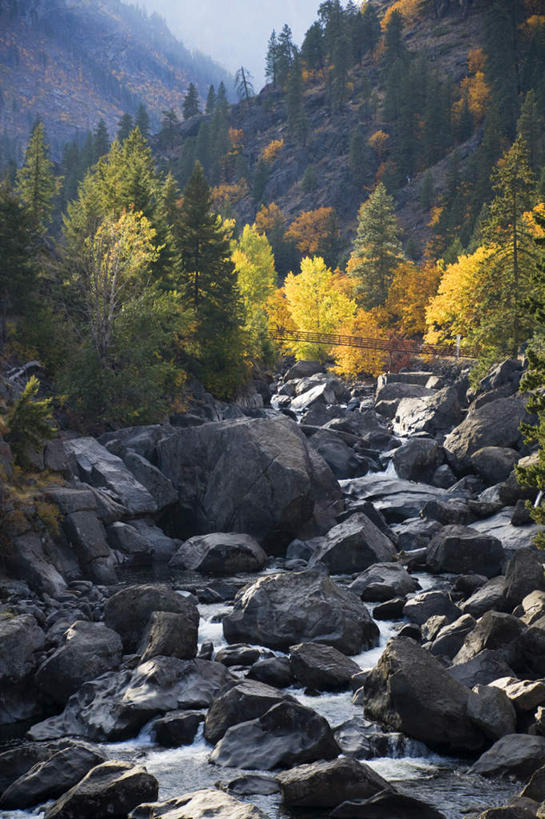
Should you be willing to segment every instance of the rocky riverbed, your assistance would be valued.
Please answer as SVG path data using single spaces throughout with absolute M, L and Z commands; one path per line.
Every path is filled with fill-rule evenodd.
M 46 447 L 43 464 L 60 478 L 44 492 L 44 502 L 59 509 L 60 530 L 46 533 L 18 527 L 0 584 L 0 724 L 4 745 L 0 755 L 0 815 L 58 817 L 238 817 L 472 817 L 513 819 L 545 816 L 545 579 L 541 554 L 531 545 L 535 531 L 523 504 L 532 494 L 518 488 L 512 467 L 535 456 L 523 444 L 518 427 L 528 416 L 518 388 L 522 365 L 506 360 L 472 391 L 464 372 L 404 372 L 350 389 L 313 362 L 300 362 L 272 385 L 269 409 L 257 393 L 242 406 L 223 405 L 201 392 L 191 409 L 166 425 L 122 430 L 95 439 L 66 435 Z

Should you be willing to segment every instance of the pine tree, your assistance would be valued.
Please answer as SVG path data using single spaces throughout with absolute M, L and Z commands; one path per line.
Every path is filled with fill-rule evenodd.
M 434 189 L 433 176 L 431 170 L 428 169 L 422 181 L 420 192 L 420 205 L 424 211 L 430 211 L 434 201 Z
M 292 32 L 289 26 L 285 23 L 278 38 L 277 55 L 277 84 L 285 89 L 289 76 L 289 72 L 293 62 L 295 47 L 292 40 Z
M 102 156 L 108 153 L 110 145 L 108 133 L 104 119 L 101 118 L 97 126 L 93 135 L 93 163 L 97 161 Z
M 14 192 L 6 178 L 0 185 L 0 339 L 3 345 L 7 339 L 7 317 L 14 312 L 21 313 L 25 312 L 30 303 L 36 279 L 36 266 L 37 244 L 34 227 L 35 223 L 29 208 L 24 206 Z
M 220 217 L 213 213 L 210 192 L 201 165 L 197 161 L 192 175 L 185 189 L 179 222 L 176 227 L 178 247 L 181 255 L 182 265 L 180 288 L 186 302 L 194 309 L 198 324 L 197 337 L 203 374 L 208 383 L 223 383 L 226 388 L 231 383 L 237 369 L 236 355 L 239 351 L 240 304 L 235 271 L 231 256 L 229 237 Z
M 524 140 L 528 150 L 530 168 L 534 174 L 538 173 L 545 162 L 545 118 L 541 112 L 535 90 L 531 89 L 527 94 L 521 109 L 521 113 L 517 125 L 517 132 Z
M 385 46 L 384 59 L 386 66 L 392 65 L 397 59 L 406 62 L 408 56 L 408 52 L 403 39 L 403 17 L 400 12 L 396 10 L 391 15 L 384 34 L 384 42 Z
M 216 106 L 216 93 L 214 85 L 210 85 L 208 91 L 205 110 L 206 114 L 210 115 L 213 114 Z
M 323 67 L 325 56 L 324 45 L 324 41 L 322 29 L 319 23 L 315 22 L 307 31 L 304 38 L 301 49 L 301 57 L 307 68 L 314 71 L 319 70 Z
M 53 171 L 53 165 L 48 155 L 48 147 L 45 141 L 45 130 L 42 122 L 37 122 L 33 129 L 29 143 L 26 150 L 24 164 L 17 173 L 16 182 L 17 191 L 23 202 L 28 208 L 33 222 L 34 228 L 38 235 L 45 236 L 52 216 L 54 198 L 60 188 L 60 180 L 56 180 Z
M 363 23 L 361 29 L 361 33 L 364 50 L 364 54 L 374 50 L 380 41 L 381 33 L 380 23 L 376 9 L 372 2 L 367 2 L 362 12 L 362 19 Z
M 393 198 L 389 196 L 384 185 L 380 183 L 370 197 L 359 209 L 357 233 L 348 269 L 350 274 L 355 280 L 360 303 L 366 310 L 384 304 L 387 298 L 394 271 L 402 256 L 399 238 L 399 229 L 395 215 Z
M 265 69 L 265 75 L 267 80 L 275 86 L 277 85 L 278 75 L 278 41 L 274 28 L 269 39 L 267 49 Z
M 125 113 L 119 121 L 118 125 L 117 140 L 120 142 L 122 142 L 127 138 L 134 128 L 134 122 L 133 118 L 129 113 Z
M 137 113 L 135 123 L 136 127 L 139 129 L 142 136 L 148 142 L 150 138 L 150 121 L 148 112 L 146 107 L 144 104 L 140 104 Z
M 169 150 L 173 149 L 177 145 L 180 138 L 179 131 L 180 122 L 173 108 L 163 111 L 163 114 L 161 124 L 161 129 L 159 133 L 159 141 L 162 148 Z
M 196 87 L 193 83 L 190 83 L 183 102 L 183 114 L 184 120 L 190 119 L 191 117 L 199 115 L 201 113 L 200 109 L 198 93 Z
M 304 144 L 306 139 L 307 129 L 307 122 L 304 109 L 303 100 L 303 84 L 300 56 L 296 53 L 289 74 L 287 90 L 287 110 L 288 128 L 290 133 L 298 143 Z
M 518 137 L 492 175 L 492 185 L 495 195 L 489 209 L 489 215 L 481 230 L 482 237 L 493 250 L 489 266 L 495 272 L 490 280 L 494 283 L 493 293 L 486 287 L 483 296 L 487 303 L 481 332 L 487 336 L 491 345 L 517 356 L 522 342 L 533 322 L 528 312 L 528 300 L 532 298 L 532 293 L 535 283 L 535 247 L 524 220 L 524 214 L 530 207 L 535 184 L 535 179 L 529 167 L 527 150 L 523 137 Z

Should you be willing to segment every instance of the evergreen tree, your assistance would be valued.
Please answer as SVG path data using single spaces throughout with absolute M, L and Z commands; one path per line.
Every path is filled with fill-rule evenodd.
M 359 301 L 365 310 L 385 304 L 395 269 L 402 257 L 397 220 L 395 216 L 393 199 L 388 194 L 384 185 L 380 183 L 370 197 L 359 209 L 357 233 L 348 269 L 351 276 L 355 279 Z
M 517 125 L 517 132 L 523 138 L 528 150 L 528 155 L 530 168 L 534 174 L 537 174 L 545 163 L 545 118 L 540 108 L 535 90 L 531 89 L 527 94 L 521 109 L 521 113 Z
M 217 93 L 216 102 L 216 110 L 215 112 L 224 117 L 226 117 L 228 112 L 228 105 L 227 94 L 225 86 L 223 82 L 220 82 Z
M 133 117 L 129 113 L 125 113 L 121 118 L 118 124 L 117 141 L 122 142 L 127 138 L 134 128 L 134 124 Z
M 292 40 L 292 32 L 289 26 L 285 23 L 278 38 L 276 72 L 277 80 L 277 84 L 283 88 L 285 88 L 288 80 L 290 69 L 293 63 L 295 47 Z
M 214 85 L 210 85 L 207 96 L 205 112 L 210 115 L 213 114 L 216 106 L 216 93 Z
M 364 54 L 374 50 L 380 41 L 381 33 L 380 21 L 375 7 L 373 3 L 369 1 L 365 5 L 362 14 L 361 38 L 362 38 Z
M 400 12 L 396 10 L 391 15 L 384 34 L 384 44 L 385 46 L 384 59 L 386 66 L 391 66 L 397 59 L 406 62 L 408 56 L 408 52 L 403 39 L 403 17 Z
M 431 170 L 428 169 L 422 181 L 420 192 L 420 205 L 424 211 L 430 211 L 434 201 L 434 189 L 433 176 Z
M 355 187 L 360 190 L 369 179 L 373 168 L 376 164 L 364 133 L 360 127 L 355 127 L 350 135 L 349 148 L 349 159 L 351 175 L 351 179 Z
M 159 135 L 159 141 L 162 148 L 167 150 L 171 150 L 178 144 L 180 137 L 179 129 L 180 125 L 180 121 L 177 116 L 173 108 L 163 111 L 163 113 Z
M 535 285 L 535 247 L 524 220 L 524 214 L 531 205 L 535 182 L 528 163 L 528 154 L 523 138 L 519 136 L 492 175 L 492 185 L 495 195 L 489 209 L 489 215 L 481 229 L 482 237 L 493 250 L 488 269 L 494 271 L 492 278 L 486 277 L 494 283 L 493 292 L 486 286 L 483 293 L 484 317 L 479 333 L 487 340 L 489 346 L 496 346 L 501 350 L 516 355 L 532 324 L 528 309 Z
M 35 221 L 28 207 L 24 206 L 14 192 L 6 178 L 0 185 L 0 339 L 3 345 L 7 339 L 7 325 L 8 315 L 15 313 L 23 314 L 30 305 L 35 283 L 37 246 L 35 228 Z
M 240 304 L 235 271 L 231 257 L 229 237 L 220 217 L 213 212 L 210 191 L 200 164 L 196 163 L 193 173 L 185 189 L 180 216 L 176 229 L 178 246 L 182 261 L 181 288 L 184 299 L 194 309 L 198 324 L 197 339 L 202 370 L 202 376 L 208 384 L 222 385 L 225 390 L 232 386 L 240 376 L 236 363 L 240 348 Z
M 298 143 L 304 144 L 306 139 L 307 129 L 307 122 L 304 109 L 303 100 L 303 85 L 300 56 L 296 53 L 289 74 L 287 92 L 287 110 L 288 128 L 290 133 Z
M 146 107 L 144 104 L 140 104 L 137 113 L 135 123 L 136 127 L 139 129 L 142 136 L 144 140 L 149 141 L 150 137 L 150 121 L 148 112 Z
M 109 136 L 104 119 L 101 118 L 97 126 L 93 135 L 93 163 L 97 161 L 102 156 L 108 153 L 110 145 L 109 142 Z
M 488 83 L 491 87 L 493 102 L 500 115 L 501 132 L 510 138 L 514 139 L 519 111 L 521 88 L 521 33 L 520 29 L 525 16 L 525 0 L 495 0 L 487 12 L 485 29 L 486 41 L 486 75 Z
M 324 45 L 324 41 L 322 29 L 319 23 L 315 22 L 307 31 L 304 38 L 301 49 L 301 58 L 309 70 L 319 70 L 323 67 L 325 56 Z
M 17 191 L 23 202 L 28 208 L 33 222 L 34 228 L 38 235 L 45 236 L 51 219 L 53 208 L 53 200 L 59 189 L 60 180 L 56 180 L 53 171 L 53 164 L 49 158 L 47 145 L 45 141 L 45 130 L 42 122 L 37 122 L 33 129 L 31 137 L 26 150 L 24 164 L 17 173 L 16 182 Z
M 268 42 L 266 58 L 265 73 L 266 79 L 275 86 L 277 85 L 278 75 L 278 40 L 274 28 Z
M 201 113 L 200 109 L 198 93 L 196 86 L 192 83 L 190 83 L 183 102 L 183 114 L 184 120 L 190 119 L 191 117 L 199 115 Z

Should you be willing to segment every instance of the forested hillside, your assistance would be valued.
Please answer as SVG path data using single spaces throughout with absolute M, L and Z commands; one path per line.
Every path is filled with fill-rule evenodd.
M 489 181 L 491 168 L 515 137 L 519 123 L 529 145 L 533 173 L 541 176 L 544 158 L 545 43 L 543 33 L 543 3 L 504 0 L 476 0 L 462 3 L 422 0 L 364 3 L 362 13 L 357 4 L 328 0 L 320 5 L 317 20 L 309 30 L 299 50 L 293 43 L 288 26 L 272 34 L 265 60 L 270 83 L 258 96 L 230 109 L 228 120 L 232 138 L 218 139 L 215 123 L 205 118 L 166 153 L 168 164 L 182 185 L 187 181 L 195 158 L 201 160 L 225 213 L 234 213 L 244 221 L 252 221 L 261 205 L 278 205 L 288 225 L 307 211 L 309 220 L 319 224 L 324 208 L 332 208 L 345 238 L 353 236 L 358 206 L 380 180 L 395 197 L 408 256 L 420 259 L 431 246 L 433 253 L 444 253 L 453 242 L 467 247 L 484 203 L 492 196 Z
M 162 110 L 172 108 L 181 111 L 184 95 L 192 81 L 204 96 L 210 83 L 230 82 L 230 76 L 209 58 L 190 51 L 172 36 L 163 20 L 157 14 L 149 17 L 135 6 L 113 0 L 0 0 L 0 131 L 3 145 L 0 159 L 18 158 L 37 116 L 46 123 L 53 153 L 58 156 L 64 143 L 95 128 L 102 117 L 112 135 L 116 132 L 118 122 L 124 111 L 135 115 L 140 104 L 147 106 L 153 128 L 158 129 Z
M 378 374 L 388 361 L 384 352 L 275 340 L 276 329 L 369 336 L 388 342 L 400 337 L 449 345 L 459 337 L 484 366 L 528 347 L 539 351 L 545 300 L 543 274 L 545 126 L 545 22 L 540 0 L 440 3 L 411 0 L 342 5 L 338 0 L 325 0 L 300 49 L 294 45 L 288 27 L 271 36 L 266 56 L 269 85 L 255 98 L 245 72 L 238 72 L 239 105 L 229 105 L 224 84 L 210 85 L 202 102 L 193 83 L 184 94 L 180 111 L 165 109 L 155 137 L 146 108 L 122 115 L 113 143 L 102 119 L 82 147 L 77 140 L 66 145 L 58 168 L 51 163 L 44 124 L 36 124 L 21 168 L 13 169 L 2 188 L 4 267 L 1 297 L 5 356 L 24 353 L 45 362 L 67 419 L 74 425 L 133 423 L 158 420 L 181 405 L 193 376 L 218 396 L 232 395 L 274 363 L 280 351 L 331 361 L 342 376 Z

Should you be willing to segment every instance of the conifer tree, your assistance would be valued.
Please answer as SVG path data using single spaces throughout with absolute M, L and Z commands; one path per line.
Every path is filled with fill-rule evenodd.
M 285 88 L 289 77 L 289 72 L 293 62 L 295 47 L 292 40 L 292 32 L 289 26 L 285 23 L 278 38 L 277 55 L 277 82 L 280 87 Z
M 364 54 L 374 50 L 380 41 L 381 33 L 380 23 L 376 9 L 373 3 L 369 1 L 365 3 L 365 7 L 362 12 L 362 19 L 361 34 L 364 47 Z
M 190 83 L 183 102 L 183 114 L 184 120 L 186 120 L 201 113 L 200 109 L 198 93 L 196 87 L 193 83 Z
M 175 147 L 179 140 L 179 130 L 180 122 L 174 110 L 171 108 L 162 112 L 163 114 L 161 124 L 161 129 L 159 133 L 159 140 L 162 147 L 168 150 Z
M 53 207 L 53 200 L 59 189 L 60 180 L 56 180 L 53 171 L 53 165 L 48 155 L 48 147 L 45 142 L 45 130 L 42 122 L 37 122 L 33 129 L 29 143 L 26 150 L 24 164 L 17 173 L 16 182 L 17 191 L 24 204 L 28 207 L 36 233 L 43 237 L 47 233 L 47 229 L 51 219 Z
M 30 303 L 35 283 L 37 245 L 34 220 L 28 207 L 24 206 L 12 189 L 6 178 L 0 185 L 0 340 L 3 345 L 7 339 L 7 320 L 10 313 L 17 312 L 24 312 Z
M 256 94 L 255 93 L 252 81 L 252 76 L 248 69 L 241 66 L 237 71 L 235 75 L 235 87 L 240 100 L 247 101 Z
M 134 128 L 134 122 L 133 118 L 129 113 L 125 113 L 119 121 L 118 125 L 117 140 L 120 142 L 122 142 L 127 138 Z
M 303 85 L 300 55 L 296 53 L 291 67 L 289 73 L 287 91 L 287 107 L 288 129 L 297 142 L 304 144 L 306 139 L 307 129 L 307 122 L 304 109 L 303 100 Z
M 108 152 L 110 146 L 108 133 L 104 119 L 101 118 L 98 123 L 93 136 L 93 162 L 96 162 L 102 156 Z
M 399 229 L 395 215 L 393 198 L 388 194 L 384 186 L 381 182 L 366 202 L 359 209 L 357 233 L 348 269 L 349 274 L 355 279 L 359 302 L 366 310 L 385 304 L 393 277 L 394 271 L 402 256 L 399 238 Z
M 324 41 L 322 29 L 319 23 L 315 22 L 307 31 L 304 38 L 301 49 L 301 58 L 309 70 L 320 70 L 323 66 L 325 57 L 324 46 Z
M 149 141 L 150 135 L 150 121 L 148 112 L 146 107 L 144 104 L 140 104 L 137 113 L 135 123 L 136 127 L 139 129 L 142 136 L 144 140 Z
M 210 85 L 208 91 L 205 110 L 206 114 L 213 114 L 215 109 L 216 103 L 216 93 L 214 85 Z
M 527 147 L 529 164 L 530 168 L 534 174 L 538 173 L 545 162 L 545 119 L 539 105 L 537 95 L 533 88 L 527 94 L 521 109 L 521 113 L 517 125 L 517 132 L 524 140 Z
M 535 269 L 536 265 L 535 246 L 524 219 L 524 214 L 532 203 L 535 179 L 529 167 L 527 149 L 523 138 L 519 136 L 492 174 L 492 185 L 495 195 L 489 209 L 489 215 L 481 229 L 482 237 L 493 250 L 489 265 L 495 271 L 490 279 L 490 272 L 487 278 L 494 283 L 493 293 L 489 288 L 484 288 L 483 297 L 486 303 L 481 331 L 502 350 L 517 356 L 521 344 L 532 325 L 532 319 L 528 309 L 535 285 Z
M 237 371 L 236 358 L 240 351 L 240 303 L 235 271 L 231 256 L 229 236 L 221 218 L 212 211 L 211 194 L 201 166 L 197 161 L 192 175 L 184 191 L 183 202 L 176 230 L 177 242 L 181 257 L 181 277 L 180 288 L 186 302 L 192 306 L 198 323 L 197 336 L 203 378 L 210 384 L 221 384 L 228 389 L 240 375 Z
M 275 86 L 277 85 L 278 75 L 278 40 L 274 28 L 269 39 L 267 49 L 265 69 L 265 75 L 267 80 Z

